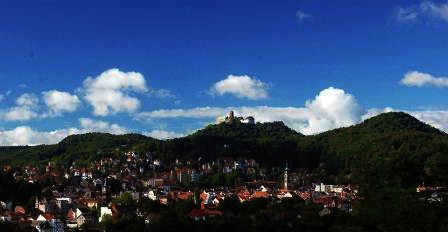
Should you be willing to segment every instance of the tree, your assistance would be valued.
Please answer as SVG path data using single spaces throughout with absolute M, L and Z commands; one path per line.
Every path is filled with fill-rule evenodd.
M 231 195 L 227 197 L 219 204 L 219 205 L 218 209 L 224 213 L 230 212 L 237 213 L 240 205 L 240 201 L 238 196 L 236 195 Z
M 135 200 L 134 200 L 132 195 L 128 192 L 123 192 L 115 201 L 115 203 L 128 206 L 134 206 L 136 204 Z

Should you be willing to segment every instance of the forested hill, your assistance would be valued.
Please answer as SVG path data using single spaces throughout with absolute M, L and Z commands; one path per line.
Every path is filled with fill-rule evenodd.
M 414 117 L 408 114 L 401 112 L 392 112 L 388 113 L 384 113 L 378 116 L 367 119 L 362 123 L 354 127 L 365 133 L 378 133 L 389 132 L 412 131 L 416 131 L 430 133 L 441 134 L 445 134 L 445 133 L 431 126 L 420 121 Z
M 228 123 L 212 124 L 198 131 L 189 137 L 207 136 L 220 137 L 224 137 L 236 139 L 297 139 L 304 136 L 286 126 L 283 122 L 277 121 L 278 122 L 266 123 L 259 123 L 255 124 L 241 123 L 238 122 L 234 123 Z
M 114 155 L 118 152 L 132 149 L 138 152 L 154 151 L 163 158 L 171 159 L 180 158 L 194 158 L 201 157 L 211 159 L 221 156 L 240 156 L 256 157 L 269 152 L 272 157 L 276 151 L 293 155 L 293 151 L 286 151 L 282 148 L 295 147 L 297 141 L 302 135 L 289 128 L 282 122 L 248 124 L 236 122 L 231 124 L 223 123 L 208 126 L 186 137 L 164 141 L 137 134 L 114 135 L 106 133 L 91 133 L 69 136 L 57 144 L 53 145 L 48 145 L 13 147 L 0 147 L 0 163 L 24 164 L 50 160 L 58 162 L 65 162 L 79 160 L 86 163 L 101 157 Z M 272 148 L 264 149 L 267 145 Z M 259 141 L 264 141 L 262 146 Z
M 405 113 L 385 113 L 366 120 L 360 124 L 354 126 L 332 130 L 315 136 L 308 136 L 298 142 L 299 151 L 304 155 L 298 156 L 306 162 L 311 163 L 311 167 L 316 167 L 317 163 L 311 161 L 322 163 L 315 171 L 320 172 L 322 176 L 336 176 L 336 180 L 343 182 L 371 182 L 368 178 L 381 176 L 381 179 L 395 180 L 404 186 L 412 186 L 418 183 L 444 182 L 448 180 L 448 170 L 442 167 L 448 165 L 448 138 L 447 134 L 428 125 Z
M 411 186 L 424 181 L 428 183 L 434 182 L 441 183 L 448 180 L 448 141 L 448 135 L 428 125 L 405 113 L 385 113 L 366 120 L 358 125 L 333 130 L 312 136 L 305 136 L 292 130 L 280 122 L 249 124 L 238 123 L 210 125 L 186 137 L 163 141 L 136 134 L 118 135 L 95 133 L 69 136 L 58 144 L 29 147 L 0 147 L 0 162 L 18 164 L 33 162 L 45 162 L 49 160 L 56 162 L 70 162 L 75 160 L 85 164 L 105 156 L 119 156 L 122 152 L 132 149 L 138 152 L 154 151 L 159 157 L 170 160 L 177 158 L 187 159 L 200 157 L 204 160 L 214 160 L 218 157 L 225 156 L 256 158 L 263 166 L 284 165 L 287 161 L 292 169 L 306 169 L 325 180 L 337 182 L 361 182 L 374 175 L 382 175 L 383 179 L 398 180 L 403 186 Z

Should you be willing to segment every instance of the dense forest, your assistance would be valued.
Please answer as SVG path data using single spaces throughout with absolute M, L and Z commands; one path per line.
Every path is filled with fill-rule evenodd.
M 48 145 L 0 148 L 0 162 L 20 165 L 50 161 L 71 164 L 74 160 L 81 164 L 109 156 L 118 155 L 123 151 L 132 149 L 138 152 L 153 152 L 159 157 L 167 160 L 182 159 L 193 159 L 214 160 L 218 157 L 239 157 L 254 158 L 264 166 L 284 166 L 287 161 L 292 170 L 305 169 L 328 182 L 343 183 L 356 183 L 371 182 L 372 175 L 381 175 L 381 179 L 394 180 L 399 182 L 400 186 L 407 187 L 415 186 L 424 182 L 428 184 L 443 185 L 448 182 L 448 169 L 444 168 L 448 165 L 448 135 L 428 125 L 405 113 L 385 113 L 366 120 L 358 125 L 333 130 L 312 136 L 305 136 L 289 128 L 281 122 L 249 124 L 236 122 L 231 124 L 223 123 L 210 125 L 186 137 L 167 140 L 159 140 L 136 134 L 116 135 L 101 133 L 93 133 L 69 136 L 56 145 Z

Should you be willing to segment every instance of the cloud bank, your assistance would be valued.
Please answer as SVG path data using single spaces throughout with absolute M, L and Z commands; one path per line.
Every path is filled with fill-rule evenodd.
M 151 131 L 142 133 L 145 135 L 153 138 L 162 139 L 169 139 L 176 138 L 180 137 L 185 136 L 185 135 L 181 133 L 177 133 L 172 131 L 160 130 L 153 130 Z
M 146 120 L 166 118 L 192 118 L 196 119 L 203 118 L 214 119 L 224 114 L 233 109 L 237 114 L 245 116 L 252 115 L 260 122 L 283 121 L 292 128 L 304 134 L 313 134 L 343 126 L 348 126 L 358 122 L 361 120 L 362 109 L 353 96 L 340 89 L 330 87 L 323 90 L 312 100 L 308 100 L 303 107 L 271 107 L 267 106 L 249 107 L 200 107 L 189 109 L 171 109 L 143 112 L 136 115 L 137 120 Z
M 35 130 L 30 127 L 26 126 L 20 126 L 13 129 L 9 130 L 0 131 L 0 146 L 34 145 L 45 144 L 53 144 L 57 143 L 66 137 L 70 135 L 76 134 L 80 134 L 92 132 L 100 132 L 116 134 L 123 134 L 131 132 L 124 127 L 99 120 L 95 120 L 87 118 L 79 118 L 79 127 L 72 127 L 63 129 L 59 129 L 51 131 L 39 131 Z

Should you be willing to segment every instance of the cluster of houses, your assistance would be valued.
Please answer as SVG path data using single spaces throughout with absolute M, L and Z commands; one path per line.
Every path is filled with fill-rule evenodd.
M 343 210 L 350 212 L 357 197 L 357 189 L 349 186 L 341 186 L 306 183 L 302 174 L 289 173 L 288 169 L 285 169 L 282 182 L 270 181 L 255 178 L 234 186 L 209 189 L 203 189 L 198 195 L 191 189 L 180 188 L 184 183 L 197 182 L 217 172 L 225 174 L 237 171 L 247 176 L 255 176 L 260 170 L 258 163 L 253 159 L 223 157 L 213 162 L 190 161 L 176 161 L 168 164 L 151 153 L 140 155 L 130 150 L 124 154 L 124 158 L 104 158 L 87 166 L 81 166 L 74 163 L 69 167 L 61 169 L 50 163 L 42 167 L 28 165 L 22 169 L 21 173 L 15 173 L 15 178 L 24 178 L 32 183 L 46 179 L 50 179 L 52 184 L 45 187 L 45 196 L 36 193 L 34 206 L 14 205 L 10 202 L 1 202 L 0 213 L 0 221 L 8 221 L 24 226 L 33 226 L 39 231 L 61 231 L 87 227 L 92 228 L 99 227 L 102 220 L 106 217 L 117 217 L 125 215 L 131 217 L 144 217 L 147 222 L 151 221 L 154 215 L 147 215 L 136 206 L 130 207 L 118 204 L 114 201 L 126 192 L 137 202 L 144 197 L 165 204 L 193 198 L 199 207 L 187 215 L 196 220 L 206 220 L 207 218 L 220 216 L 219 205 L 227 196 L 237 196 L 240 202 L 249 201 L 255 198 L 265 198 L 275 201 L 279 199 L 291 197 L 300 197 L 308 204 L 319 204 L 327 208 Z M 295 182 L 301 181 L 302 187 L 294 189 L 290 187 Z M 329 212 L 322 212 L 323 216 Z

